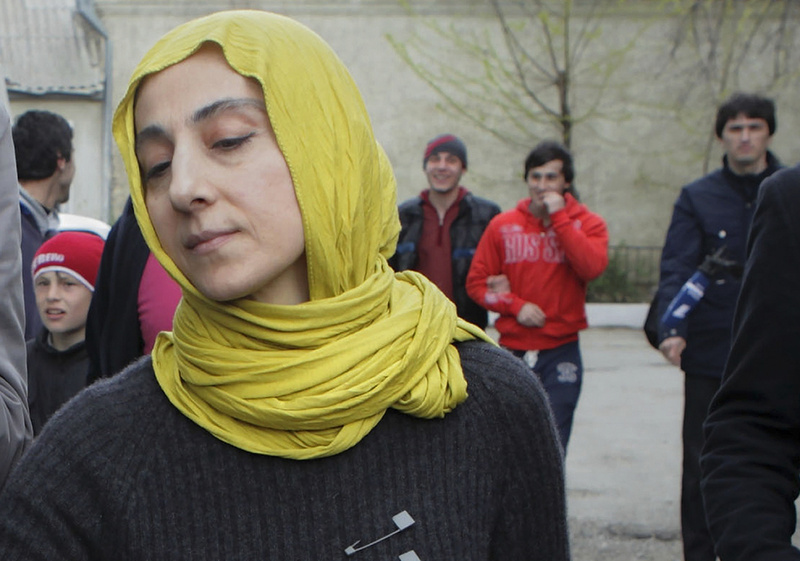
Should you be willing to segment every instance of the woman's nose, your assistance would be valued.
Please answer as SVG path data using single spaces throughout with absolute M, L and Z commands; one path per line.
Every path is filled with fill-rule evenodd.
M 174 208 L 184 211 L 188 211 L 199 204 L 210 203 L 213 197 L 213 190 L 201 157 L 196 154 L 196 150 L 188 149 L 176 149 L 171 164 L 171 174 L 169 190 L 169 196 Z

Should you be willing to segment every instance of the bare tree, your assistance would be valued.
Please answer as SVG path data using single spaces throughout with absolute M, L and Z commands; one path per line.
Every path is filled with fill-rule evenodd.
M 396 51 L 418 76 L 441 96 L 440 108 L 446 112 L 467 120 L 511 145 L 528 146 L 541 135 L 556 135 L 569 147 L 572 143 L 574 128 L 587 120 L 611 116 L 611 109 L 604 104 L 615 74 L 631 51 L 637 39 L 652 22 L 653 18 L 641 18 L 637 31 L 623 39 L 608 36 L 606 25 L 625 2 L 619 0 L 486 0 L 486 7 L 493 16 L 482 29 L 443 25 L 431 19 L 423 20 L 424 34 L 416 33 L 412 39 L 401 41 L 392 35 L 388 37 Z M 438 54 L 443 47 L 462 54 L 465 63 L 457 67 L 443 63 Z
M 795 81 L 800 74 L 797 68 L 795 43 L 797 38 L 795 22 L 800 15 L 800 2 L 794 0 L 673 0 L 676 18 L 670 54 L 671 68 L 667 68 L 666 76 L 680 76 L 678 98 L 685 102 L 676 106 L 677 118 L 683 120 L 689 129 L 696 128 L 696 122 L 708 122 L 708 117 L 699 117 L 697 112 L 685 110 L 686 106 L 699 108 L 707 114 L 734 91 L 745 90 L 770 94 Z M 707 172 L 715 136 L 712 130 L 706 129 L 706 136 L 703 169 Z

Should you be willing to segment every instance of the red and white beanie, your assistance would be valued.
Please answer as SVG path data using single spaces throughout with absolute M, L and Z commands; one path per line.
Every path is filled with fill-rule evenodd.
M 104 245 L 104 240 L 95 234 L 80 232 L 67 231 L 59 233 L 42 244 L 35 254 L 32 263 L 32 272 L 34 280 L 40 275 L 47 272 L 61 272 L 70 274 L 93 292 L 96 278 Z

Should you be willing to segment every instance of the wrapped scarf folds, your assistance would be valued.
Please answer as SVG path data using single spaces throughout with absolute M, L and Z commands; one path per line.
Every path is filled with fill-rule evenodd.
M 266 12 L 245 11 L 222 12 L 184 24 L 164 36 L 141 61 L 115 114 L 113 128 L 128 174 L 135 213 L 150 249 L 183 290 L 183 298 L 175 314 L 173 332 L 160 334 L 152 354 L 156 376 L 167 397 L 182 413 L 217 437 L 244 450 L 296 459 L 317 458 L 339 453 L 357 444 L 379 421 L 389 407 L 423 418 L 441 417 L 466 398 L 466 385 L 454 341 L 488 337 L 476 327 L 457 318 L 454 305 L 423 276 L 410 272 L 394 275 L 385 259 L 393 254 L 399 229 L 395 181 L 388 159 L 375 139 L 361 96 L 343 64 L 324 41 L 296 21 Z M 189 57 L 205 42 L 217 43 L 233 69 L 260 82 L 271 124 L 290 170 L 303 220 L 310 301 L 294 306 L 278 306 L 245 299 L 219 303 L 203 296 L 186 278 L 162 248 L 148 214 L 135 149 L 134 106 L 137 87 L 148 76 Z

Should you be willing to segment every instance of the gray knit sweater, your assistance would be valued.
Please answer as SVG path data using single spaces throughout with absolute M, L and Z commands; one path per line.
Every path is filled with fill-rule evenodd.
M 119 375 L 93 385 L 57 413 L 15 469 L 0 497 L 0 560 L 270 560 L 285 561 L 384 560 L 418 561 L 522 560 L 563 561 L 569 558 L 566 522 L 563 464 L 545 395 L 527 368 L 506 352 L 484 343 L 459 344 L 470 398 L 442 419 L 422 420 L 391 410 L 356 447 L 327 459 L 295 461 L 244 452 L 217 439 L 187 419 L 170 404 L 156 382 L 150 360 L 145 358 Z M 407 527 L 408 518 L 392 518 L 405 511 L 414 523 Z

